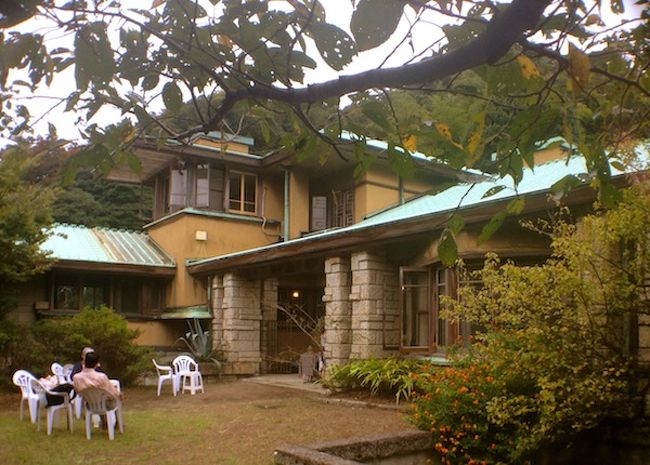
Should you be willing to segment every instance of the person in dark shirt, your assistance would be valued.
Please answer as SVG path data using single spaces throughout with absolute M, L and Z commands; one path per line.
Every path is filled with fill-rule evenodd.
M 95 352 L 93 348 L 89 347 L 84 347 L 81 353 L 81 360 L 74 364 L 71 373 L 70 378 L 72 381 L 75 375 L 83 370 L 85 361 L 85 358 L 88 353 Z M 103 371 L 99 365 L 95 369 L 96 371 L 103 372 Z

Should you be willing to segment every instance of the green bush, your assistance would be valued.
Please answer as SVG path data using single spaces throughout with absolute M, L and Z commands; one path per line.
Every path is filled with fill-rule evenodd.
M 458 300 L 445 299 L 444 318 L 468 321 L 481 330 L 469 354 L 452 368 L 432 373 L 422 373 L 418 378 L 412 420 L 419 428 L 433 432 L 436 448 L 445 463 L 527 463 L 538 450 L 550 444 L 570 442 L 578 433 L 594 428 L 612 419 L 625 420 L 641 414 L 638 389 L 643 378 L 634 353 L 634 326 L 639 316 L 648 315 L 647 277 L 650 272 L 650 185 L 640 185 L 623 193 L 621 202 L 616 208 L 584 217 L 578 225 L 559 222 L 551 231 L 553 256 L 542 265 L 525 267 L 499 261 L 496 257 L 488 257 L 484 268 L 470 276 L 474 282 L 481 281 L 482 287 L 461 287 Z
M 79 361 L 81 350 L 86 346 L 93 347 L 100 356 L 102 368 L 112 378 L 117 378 L 125 385 L 131 384 L 138 376 L 148 368 L 147 357 L 148 349 L 134 344 L 139 332 L 127 328 L 127 321 L 108 307 L 102 307 L 98 309 L 86 309 L 71 318 L 49 319 L 39 321 L 33 328 L 34 338 L 47 347 L 47 359 L 49 363 L 56 361 L 62 364 Z
M 27 369 L 36 374 L 44 374 L 50 371 L 51 360 L 49 358 L 49 351 L 45 344 L 35 338 L 30 327 L 26 325 L 14 322 L 5 318 L 0 320 L 0 386 L 7 388 L 13 385 L 12 380 L 12 376 L 15 371 L 19 369 Z
M 457 361 L 453 367 L 422 373 L 416 376 L 416 390 L 410 420 L 420 429 L 433 432 L 435 448 L 446 464 L 469 464 L 526 463 L 538 449 L 555 442 L 563 442 L 579 432 L 596 426 L 605 416 L 625 413 L 628 396 L 627 371 L 613 362 L 605 362 L 596 370 L 586 365 L 574 365 L 572 360 L 563 356 L 548 357 L 548 352 L 539 346 L 545 343 L 542 336 L 535 342 L 523 331 L 519 333 L 491 335 L 474 346 L 468 356 Z
M 397 402 L 411 397 L 414 385 L 413 373 L 418 373 L 429 366 L 429 362 L 419 360 L 391 358 L 387 359 L 379 359 L 357 360 L 344 365 L 335 365 L 329 368 L 326 376 L 322 383 L 330 389 L 346 390 L 367 389 L 372 394 L 388 394 L 395 395 Z

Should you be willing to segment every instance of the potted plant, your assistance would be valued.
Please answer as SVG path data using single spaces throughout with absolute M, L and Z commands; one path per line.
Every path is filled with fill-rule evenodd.
M 188 349 L 191 355 L 199 364 L 201 371 L 204 376 L 220 376 L 222 367 L 222 363 L 219 357 L 221 350 L 213 348 L 213 343 L 210 331 L 203 329 L 199 320 L 195 318 L 188 321 L 189 332 L 187 332 L 177 340 L 183 342 Z

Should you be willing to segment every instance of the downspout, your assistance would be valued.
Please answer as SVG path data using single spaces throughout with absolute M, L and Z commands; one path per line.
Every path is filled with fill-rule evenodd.
M 405 203 L 404 186 L 404 184 L 402 176 L 398 175 L 398 179 L 399 199 L 399 204 L 402 205 Z
M 290 240 L 290 224 L 289 226 L 290 218 L 289 206 L 290 184 L 290 173 L 289 169 L 285 169 L 284 174 L 284 204 L 283 237 L 284 242 Z

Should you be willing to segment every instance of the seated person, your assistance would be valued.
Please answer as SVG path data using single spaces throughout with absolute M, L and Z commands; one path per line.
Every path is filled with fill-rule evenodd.
M 81 372 L 77 373 L 73 380 L 74 390 L 83 397 L 84 390 L 92 387 L 100 389 L 108 393 L 113 398 L 106 402 L 109 409 L 115 408 L 118 404 L 122 397 L 121 393 L 118 390 L 110 381 L 108 377 L 105 373 L 95 370 L 99 365 L 99 355 L 95 352 L 90 352 L 86 354 L 84 367 Z
M 89 347 L 84 347 L 81 353 L 81 359 L 73 365 L 73 368 L 70 375 L 70 378 L 73 379 L 76 374 L 82 371 L 84 364 L 85 357 L 88 353 L 93 352 L 95 352 L 93 348 Z M 97 370 L 98 371 L 102 371 L 100 367 L 98 365 Z

